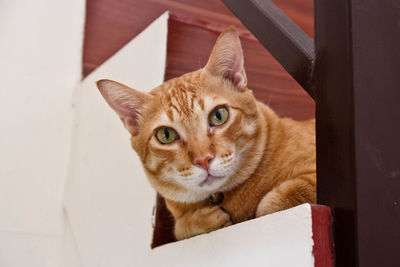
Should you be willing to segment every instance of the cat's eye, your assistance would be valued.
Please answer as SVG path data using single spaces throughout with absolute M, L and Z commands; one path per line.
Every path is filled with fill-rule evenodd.
M 158 129 L 156 133 L 156 137 L 160 143 L 165 144 L 169 144 L 173 142 L 178 139 L 178 135 L 176 131 L 174 129 L 167 127 L 162 127 Z
M 209 118 L 210 127 L 211 126 L 218 126 L 223 124 L 227 121 L 229 113 L 227 108 L 222 106 L 220 107 L 218 107 L 211 112 Z

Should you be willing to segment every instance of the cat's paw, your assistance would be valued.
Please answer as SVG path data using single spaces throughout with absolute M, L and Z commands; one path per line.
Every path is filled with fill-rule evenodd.
M 195 217 L 199 217 L 196 219 L 200 220 L 205 230 L 205 232 L 209 232 L 215 230 L 228 226 L 232 225 L 232 222 L 229 214 L 222 209 L 222 208 L 218 206 L 214 206 L 212 207 L 208 207 L 197 210 L 193 215 Z
M 206 233 L 228 226 L 232 225 L 231 216 L 218 206 L 211 207 L 206 207 L 196 210 L 192 214 L 187 214 L 176 221 L 175 226 L 175 237 L 179 240 L 191 237 L 197 235 Z

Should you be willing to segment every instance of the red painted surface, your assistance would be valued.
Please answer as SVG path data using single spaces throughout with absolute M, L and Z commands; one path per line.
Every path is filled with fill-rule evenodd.
M 333 223 L 333 219 L 330 207 L 321 205 L 311 205 L 312 219 L 312 228 L 314 245 L 313 248 L 313 252 L 315 263 L 315 267 L 331 267 L 335 266 L 335 261 L 333 233 L 332 229 Z
M 218 23 L 214 21 L 199 19 L 194 18 L 176 14 L 174 13 L 170 13 L 170 19 L 174 21 L 195 26 L 219 33 L 226 29 L 227 25 L 228 24 Z M 257 40 L 253 34 L 246 29 L 245 29 L 241 27 L 235 26 L 236 30 L 240 37 L 240 38 L 244 38 L 249 39 L 254 41 L 258 41 Z
M 85 76 L 95 69 L 143 30 L 155 19 L 168 10 L 176 14 L 202 21 L 206 21 L 221 25 L 234 25 L 243 32 L 245 28 L 241 23 L 229 10 L 221 1 L 217 0 L 136 0 L 87 0 L 85 32 L 83 54 L 83 72 Z M 309 35 L 313 37 L 313 0 L 273 0 L 285 13 Z

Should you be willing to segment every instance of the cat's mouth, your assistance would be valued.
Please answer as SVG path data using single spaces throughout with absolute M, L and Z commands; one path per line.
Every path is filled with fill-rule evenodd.
M 209 186 L 214 183 L 214 181 L 218 180 L 224 177 L 225 176 L 218 176 L 208 175 L 207 178 L 200 183 L 199 186 L 203 187 L 204 186 Z

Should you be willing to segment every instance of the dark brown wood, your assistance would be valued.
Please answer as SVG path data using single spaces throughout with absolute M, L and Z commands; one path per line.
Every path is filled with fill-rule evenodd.
M 331 267 L 335 266 L 335 254 L 333 234 L 333 219 L 330 207 L 321 205 L 311 205 L 312 225 L 312 236 L 314 243 L 313 247 L 314 263 L 314 267 Z
M 400 121 L 400 0 L 374 1 L 353 0 L 351 8 L 352 25 L 353 81 L 354 114 L 355 126 L 355 157 L 356 175 L 358 244 L 359 266 L 400 266 Z
M 315 37 L 317 57 L 315 69 L 315 74 L 317 78 L 318 88 L 316 101 L 317 173 L 317 191 L 318 203 L 333 206 L 335 215 L 335 234 L 337 266 L 357 266 L 357 239 L 356 216 L 356 196 L 355 179 L 356 175 L 354 147 L 354 126 L 352 81 L 352 59 L 351 50 L 350 21 L 348 1 L 316 0 L 315 5 Z M 334 18 L 326 19 L 335 14 Z
M 314 45 L 312 39 L 308 36 L 270 0 L 249 0 L 245 1 L 239 0 L 222 0 L 243 23 L 257 38 L 264 46 L 280 63 L 286 70 L 306 91 L 311 97 L 315 98 L 315 87 L 313 87 L 312 79 L 314 63 Z
M 318 203 L 332 205 L 335 213 L 335 237 L 337 266 L 400 266 L 400 123 L 400 74 L 400 26 L 400 1 L 387 1 L 357 0 L 347 1 L 315 0 L 315 35 L 317 60 L 315 68 L 318 88 L 316 101 L 317 143 Z
M 158 193 L 157 197 L 155 209 L 155 223 L 153 233 L 153 237 L 151 245 L 151 248 L 153 248 L 169 243 L 176 241 L 174 234 L 174 220 L 173 216 L 169 211 L 166 206 L 165 201 Z
M 312 0 L 272 0 L 279 8 L 309 36 L 313 39 L 314 33 L 314 7 L 313 9 L 314 1 Z

